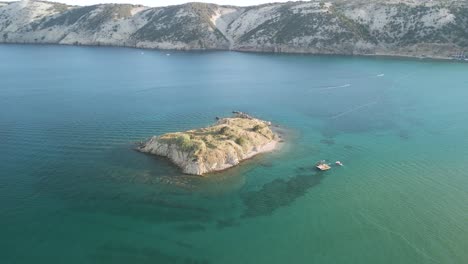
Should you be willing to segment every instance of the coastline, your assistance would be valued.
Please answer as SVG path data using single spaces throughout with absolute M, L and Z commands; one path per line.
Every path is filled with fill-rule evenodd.
M 181 169 L 184 174 L 201 176 L 202 177 L 207 176 L 225 171 L 232 168 L 240 165 L 244 162 L 251 159 L 263 154 L 267 154 L 281 149 L 282 143 L 280 140 L 274 140 L 256 149 L 249 152 L 241 159 L 239 159 L 237 164 L 233 164 L 225 163 L 224 166 L 213 169 L 208 172 L 196 173 L 184 171 L 184 166 L 187 165 L 174 158 L 173 157 L 159 154 L 155 154 L 147 151 L 145 149 L 146 146 L 139 146 L 135 148 L 135 150 L 144 154 L 150 155 L 154 155 L 160 158 L 167 159 L 172 164 Z M 169 146 L 161 146 L 165 149 L 169 148 Z
M 445 56 L 433 56 L 425 55 L 424 57 L 415 55 L 405 54 L 377 53 L 373 54 L 355 53 L 329 53 L 293 51 L 271 51 L 259 49 L 254 50 L 236 49 L 217 49 L 213 48 L 205 49 L 190 48 L 184 49 L 171 49 L 149 48 L 130 45 L 99 44 L 78 44 L 46 43 L 15 42 L 0 42 L 0 45 L 11 46 L 17 45 L 36 46 L 52 46 L 75 47 L 108 48 L 122 48 L 140 50 L 145 50 L 165 52 L 198 52 L 202 53 L 217 52 L 231 52 L 251 54 L 263 54 L 286 55 L 322 56 L 333 56 L 354 57 L 373 58 L 396 59 L 407 59 L 423 61 L 440 61 L 458 63 L 468 63 L 468 60 L 461 60 Z
M 254 157 L 260 154 L 271 152 L 278 149 L 283 141 L 283 135 L 270 122 L 254 118 L 242 112 L 233 112 L 237 115 L 231 118 L 226 118 L 220 119 L 212 126 L 180 132 L 169 133 L 158 136 L 154 136 L 145 142 L 141 142 L 136 148 L 137 151 L 167 158 L 178 167 L 186 174 L 203 176 L 210 173 L 222 171 L 236 166 L 246 160 Z
M 226 167 L 222 169 L 214 170 L 203 175 L 204 177 L 215 174 L 223 172 L 232 168 L 240 166 L 243 163 L 254 158 L 259 156 L 259 155 L 271 153 L 275 151 L 277 151 L 281 149 L 281 142 L 276 140 L 275 140 L 263 146 L 260 150 L 256 151 L 252 151 L 248 156 L 241 160 L 240 159 L 238 164 L 234 165 L 226 166 Z

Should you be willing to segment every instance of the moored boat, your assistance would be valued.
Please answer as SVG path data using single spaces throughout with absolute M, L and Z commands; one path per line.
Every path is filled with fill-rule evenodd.
M 323 160 L 321 161 L 320 161 L 316 164 L 316 168 L 320 170 L 321 171 L 327 171 L 331 169 L 331 167 Z

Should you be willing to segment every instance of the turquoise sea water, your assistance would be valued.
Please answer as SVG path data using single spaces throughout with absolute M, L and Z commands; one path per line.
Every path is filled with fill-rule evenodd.
M 269 263 L 360 263 L 468 263 L 468 65 L 446 62 L 394 59 L 233 53 L 229 52 L 175 53 L 130 49 L 11 45 L 0 48 L 0 263 Z M 184 176 L 166 160 L 132 151 L 133 143 L 153 135 L 205 126 L 213 123 L 215 117 L 228 115 L 233 110 L 245 111 L 288 128 L 287 143 L 282 150 L 250 160 L 243 166 L 205 178 Z M 341 160 L 346 166 L 319 174 L 313 168 L 316 160 Z

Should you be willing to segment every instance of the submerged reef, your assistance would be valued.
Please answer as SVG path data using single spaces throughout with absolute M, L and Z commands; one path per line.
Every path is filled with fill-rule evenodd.
M 243 215 L 244 218 L 249 217 L 266 216 L 271 214 L 278 208 L 287 206 L 294 202 L 298 198 L 306 194 L 309 189 L 319 184 L 325 176 L 320 172 L 313 175 L 307 174 L 314 168 L 299 168 L 297 176 L 287 179 L 277 179 L 265 185 L 258 191 L 249 192 L 243 195 L 242 198 L 245 208 Z

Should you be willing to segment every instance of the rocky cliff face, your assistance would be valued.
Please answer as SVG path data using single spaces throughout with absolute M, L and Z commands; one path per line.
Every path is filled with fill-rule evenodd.
M 468 5 L 466 1 L 444 0 L 423 1 L 419 0 L 407 0 L 375 1 L 352 0 L 314 1 L 279 3 L 248 7 L 220 6 L 212 4 L 192 3 L 182 5 L 157 8 L 151 8 L 142 6 L 109 4 L 83 7 L 71 6 L 50 2 L 29 0 L 7 4 L 0 2 L 0 42 L 11 43 L 46 43 L 88 45 L 107 45 L 165 49 L 210 49 L 252 51 L 291 52 L 331 54 L 390 55 L 424 56 L 433 57 L 449 57 L 468 48 Z
M 195 175 L 201 175 L 212 172 L 224 170 L 237 165 L 242 161 L 258 154 L 274 150 L 278 142 L 278 137 L 273 133 L 269 127 L 269 123 L 258 119 L 241 117 L 225 118 L 218 121 L 215 125 L 205 128 L 183 132 L 173 133 L 160 136 L 155 136 L 137 149 L 142 152 L 167 157 L 185 173 Z

